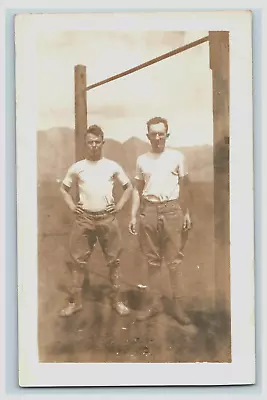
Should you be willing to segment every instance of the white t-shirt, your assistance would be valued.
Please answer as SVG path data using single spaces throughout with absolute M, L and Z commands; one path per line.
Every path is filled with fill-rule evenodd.
M 122 185 L 129 183 L 129 179 L 119 164 L 114 161 L 104 158 L 97 161 L 90 161 L 86 159 L 74 163 L 69 169 L 63 181 L 64 185 L 71 187 L 74 179 L 78 180 L 80 198 L 80 202 L 83 208 L 90 211 L 102 211 L 109 205 L 114 203 L 113 193 L 114 181 L 116 178 L 120 181 Z
M 179 198 L 179 177 L 184 177 L 188 172 L 185 163 L 184 155 L 179 151 L 171 149 L 166 149 L 161 153 L 155 153 L 149 152 L 138 157 L 137 162 L 136 179 L 145 181 L 143 193 L 144 198 L 151 201 L 165 201 L 174 200 Z

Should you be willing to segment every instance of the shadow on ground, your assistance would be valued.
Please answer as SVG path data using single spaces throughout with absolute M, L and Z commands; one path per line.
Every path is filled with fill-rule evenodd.
M 182 269 L 185 292 L 185 306 L 193 322 L 192 326 L 182 327 L 173 317 L 173 313 L 168 272 L 163 267 L 162 278 L 164 312 L 147 322 L 136 322 L 135 313 L 150 302 L 137 288 L 137 283 L 147 284 L 136 238 L 128 233 L 128 226 L 130 211 L 128 206 L 119 216 L 119 222 L 123 236 L 125 250 L 121 258 L 123 299 L 127 301 L 132 310 L 131 316 L 119 317 L 110 306 L 110 286 L 103 256 L 97 245 L 88 266 L 89 270 L 84 286 L 84 309 L 68 319 L 59 318 L 59 312 L 65 303 L 70 283 L 70 266 L 67 254 L 68 248 L 68 236 L 72 220 L 58 193 L 58 188 L 48 184 L 42 187 L 42 191 L 38 196 L 38 293 L 39 305 L 38 323 L 39 359 L 43 362 L 231 362 L 231 335 L 229 310 L 214 311 L 214 293 L 216 293 L 214 255 L 213 184 L 195 183 L 193 189 L 195 205 L 193 216 L 194 226 L 185 249 L 185 257 Z
M 164 309 L 163 313 L 145 322 L 136 322 L 136 312 L 149 304 L 150 299 L 137 290 L 131 289 L 122 293 L 123 300 L 127 302 L 132 311 L 128 317 L 120 317 L 110 306 L 109 302 L 110 286 L 107 284 L 91 285 L 86 281 L 84 287 L 84 310 L 68 318 L 61 318 L 56 314 L 53 319 L 53 324 L 57 339 L 45 348 L 45 355 L 40 361 L 47 362 L 191 362 L 231 362 L 229 342 L 230 332 L 229 319 L 226 314 L 203 311 L 187 310 L 192 320 L 192 325 L 185 327 L 181 326 L 174 318 L 172 302 L 167 298 L 163 298 Z

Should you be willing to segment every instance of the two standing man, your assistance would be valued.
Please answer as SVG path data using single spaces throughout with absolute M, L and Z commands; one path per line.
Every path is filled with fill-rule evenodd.
M 191 228 L 191 222 L 188 207 L 188 174 L 183 154 L 165 147 L 168 136 L 168 121 L 158 116 L 147 121 L 147 137 L 151 145 L 151 151 L 138 157 L 136 169 L 135 184 L 133 189 L 129 179 L 121 167 L 116 163 L 103 157 L 102 150 L 104 143 L 104 134 L 100 127 L 94 125 L 88 128 L 85 136 L 86 158 L 72 165 L 62 183 L 61 192 L 65 201 L 76 217 L 70 236 L 70 253 L 73 259 L 72 282 L 72 295 L 67 306 L 61 312 L 61 316 L 69 316 L 82 309 L 82 286 L 85 274 L 85 268 L 95 245 L 98 239 L 106 260 L 112 287 L 112 305 L 120 315 L 127 315 L 131 312 L 126 305 L 119 300 L 120 286 L 120 256 L 122 249 L 121 236 L 116 216 L 132 195 L 132 206 L 129 230 L 131 234 L 137 235 L 137 214 L 139 213 L 140 219 L 138 236 L 141 250 L 147 262 L 148 274 L 148 286 L 153 294 L 152 306 L 137 315 L 137 320 L 142 320 L 152 317 L 162 311 L 161 296 L 161 266 L 164 259 L 169 271 L 176 317 L 179 322 L 185 325 L 191 322 L 183 311 L 181 265 L 183 256 L 182 251 L 182 234 Z M 74 179 L 78 179 L 80 202 L 76 205 L 73 201 L 69 191 Z M 125 191 L 116 205 L 112 193 L 114 183 L 117 178 Z

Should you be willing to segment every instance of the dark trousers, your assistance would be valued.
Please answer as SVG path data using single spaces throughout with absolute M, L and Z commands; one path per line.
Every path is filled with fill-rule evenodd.
M 109 271 L 111 283 L 114 290 L 119 290 L 119 259 L 122 249 L 122 244 L 121 235 L 117 219 L 115 214 L 104 213 L 100 216 L 92 215 L 88 212 L 84 211 L 82 215 L 77 215 L 72 227 L 69 244 L 70 254 L 73 261 L 72 276 L 72 292 L 74 293 L 81 290 L 84 280 L 86 266 L 98 240 L 103 252 Z
M 182 258 L 180 252 L 182 244 L 183 213 L 179 204 L 178 200 L 174 200 L 163 203 L 152 203 L 142 198 L 140 217 L 140 235 L 139 235 L 141 250 L 147 262 L 148 270 L 148 285 L 150 290 L 154 295 L 155 302 L 161 297 L 161 268 L 162 262 L 164 259 L 169 271 L 171 284 L 173 293 L 173 297 L 177 298 L 181 296 L 183 285 L 181 266 Z

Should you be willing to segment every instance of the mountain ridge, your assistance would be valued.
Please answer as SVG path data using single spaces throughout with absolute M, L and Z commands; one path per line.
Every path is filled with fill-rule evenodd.
M 70 165 L 75 162 L 75 135 L 74 130 L 70 128 L 55 127 L 47 130 L 41 130 L 37 131 L 37 155 L 38 177 L 38 181 L 51 180 L 61 180 L 65 174 Z M 132 178 L 135 171 L 136 160 L 138 156 L 147 152 L 150 148 L 150 144 L 137 137 L 133 136 L 122 142 L 112 138 L 106 138 L 103 150 L 104 156 L 113 160 L 119 163 Z M 193 181 L 213 181 L 213 147 L 209 145 L 198 146 L 189 147 L 179 147 L 167 146 L 167 147 L 181 151 L 185 156 L 190 176 Z

